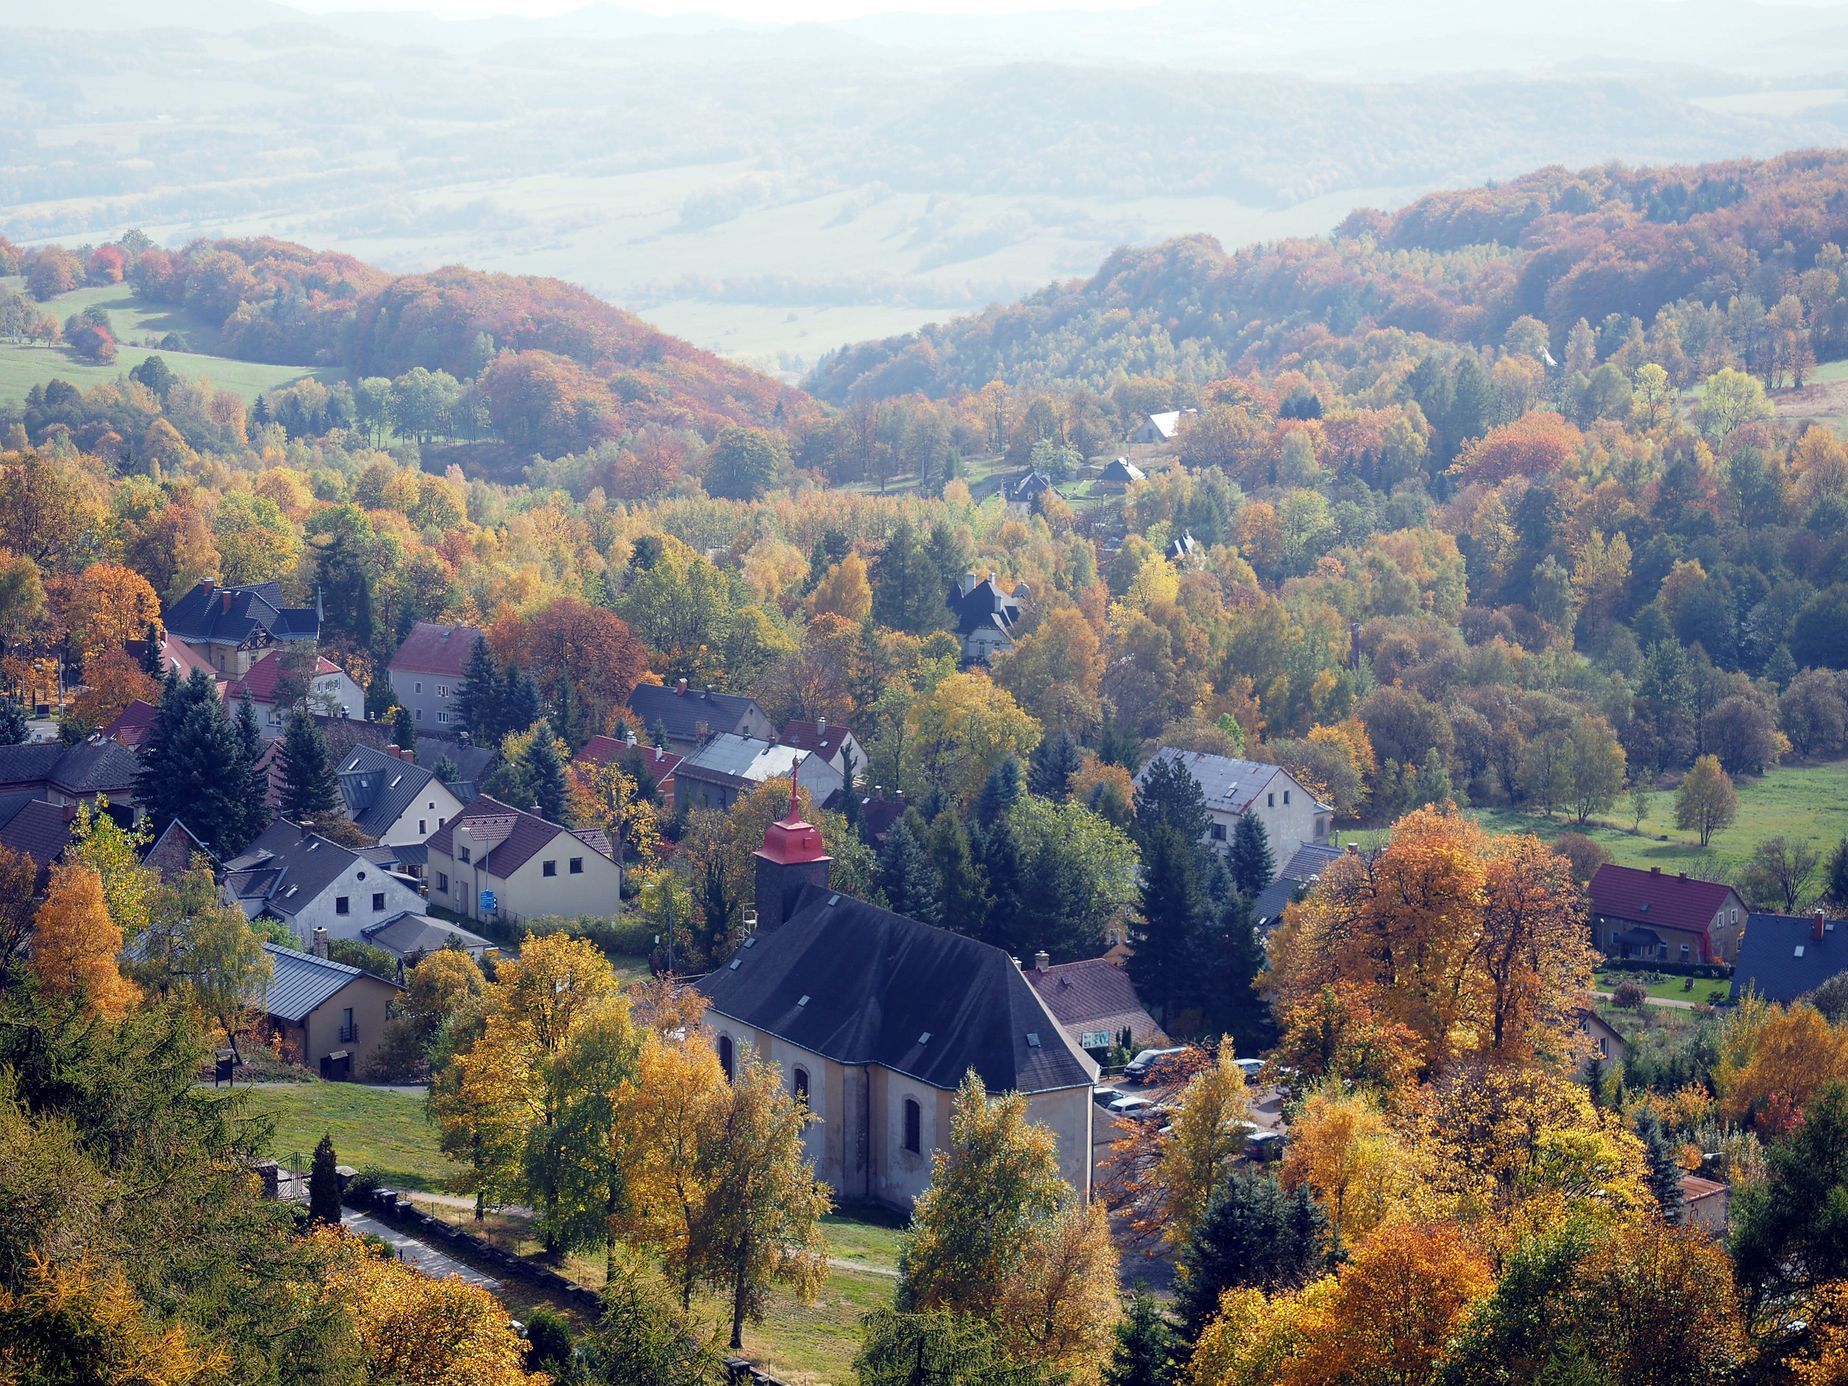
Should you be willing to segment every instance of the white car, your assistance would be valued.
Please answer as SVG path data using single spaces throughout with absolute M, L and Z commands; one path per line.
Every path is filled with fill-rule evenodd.
M 1118 1088 L 1106 1086 L 1094 1087 L 1092 1099 L 1095 1105 L 1106 1108 L 1126 1095 Z
M 1147 1119 L 1160 1114 L 1161 1110 L 1155 1103 L 1146 1098 L 1130 1095 L 1119 1098 L 1109 1104 L 1106 1110 L 1113 1116 L 1137 1120 Z
M 1265 1061 L 1253 1058 L 1242 1058 L 1235 1061 L 1236 1065 L 1243 1074 L 1248 1084 L 1255 1082 L 1265 1066 Z

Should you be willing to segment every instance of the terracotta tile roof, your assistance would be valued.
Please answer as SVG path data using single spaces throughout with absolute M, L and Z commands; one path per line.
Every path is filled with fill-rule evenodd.
M 133 699 L 103 731 L 103 735 L 131 750 L 139 749 L 151 735 L 158 716 L 158 707 L 140 699 Z
M 471 625 L 434 623 L 419 621 L 412 628 L 388 664 L 392 670 L 459 677 L 465 673 L 476 642 L 483 633 Z
M 479 843 L 491 841 L 491 845 L 482 850 L 488 873 L 505 879 L 560 836 L 572 836 L 605 857 L 614 860 L 607 837 L 597 832 L 571 834 L 568 829 L 503 803 L 487 795 L 478 795 L 427 839 L 429 853 L 454 858 L 453 829 L 466 822 Z
M 640 758 L 644 769 L 659 783 L 671 776 L 684 757 L 675 753 L 659 750 L 651 745 L 638 742 L 633 747 L 625 740 L 603 735 L 595 735 L 588 740 L 578 754 L 577 759 L 598 764 L 618 762 L 628 750 L 634 749 Z
M 228 705 L 235 705 L 247 690 L 253 702 L 266 703 L 274 701 L 276 688 L 282 677 L 281 651 L 272 651 L 252 664 L 244 678 L 230 681 L 226 686 L 224 696 Z M 340 667 L 324 656 L 317 656 L 314 674 L 315 679 L 342 672 Z
M 1044 967 L 1029 967 L 1023 974 L 1059 1022 L 1069 1030 L 1114 1032 L 1129 1027 L 1137 1040 L 1161 1031 L 1138 997 L 1126 969 L 1106 956 Z
M 815 721 L 791 719 L 783 729 L 781 741 L 806 752 L 817 754 L 826 759 L 832 759 L 839 751 L 845 739 L 852 735 L 851 729 L 837 725 L 823 725 Z
M 1593 913 L 1607 918 L 1704 934 L 1732 892 L 1727 885 L 1660 871 L 1659 867 L 1646 870 L 1604 863 L 1593 876 L 1587 888 Z

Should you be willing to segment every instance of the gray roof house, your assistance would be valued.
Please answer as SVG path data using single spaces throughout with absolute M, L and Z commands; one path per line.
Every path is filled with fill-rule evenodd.
M 1340 848 L 1314 844 L 1304 844 L 1285 862 L 1277 877 L 1253 899 L 1254 920 L 1261 929 L 1280 920 L 1286 906 L 1296 899 L 1318 879 L 1322 871 L 1343 854 Z
M 1177 762 L 1199 783 L 1210 819 L 1207 841 L 1221 850 L 1227 850 L 1240 817 L 1252 816 L 1263 826 L 1273 858 L 1273 882 L 1303 845 L 1325 846 L 1331 830 L 1333 806 L 1321 802 L 1296 777 L 1278 765 L 1164 746 L 1137 775 L 1137 784 L 1141 785 L 1158 762 Z
M 318 639 L 321 621 L 319 609 L 285 607 L 279 582 L 220 587 L 207 578 L 166 609 L 162 616 L 168 633 L 181 639 L 225 677 L 242 677 L 255 659 L 281 643 Z
M 683 678 L 672 687 L 655 684 L 639 684 L 629 697 L 627 719 L 640 739 L 652 740 L 657 731 L 664 735 L 668 749 L 685 754 L 696 749 L 714 735 L 723 733 L 768 739 L 775 735 L 775 726 L 751 698 L 704 689 L 691 689 Z
M 464 802 L 431 771 L 415 764 L 412 752 L 393 753 L 360 744 L 338 766 L 335 777 L 347 816 L 367 835 L 380 844 L 422 843 L 461 808 Z
M 1020 618 L 1020 600 L 1024 593 L 1018 589 L 1012 592 L 1002 587 L 992 573 L 965 573 L 945 597 L 953 617 L 953 629 L 961 641 L 963 663 L 987 663 L 994 653 L 1011 647 L 1013 640 L 1010 630 Z
M 236 903 L 251 919 L 263 914 L 291 925 L 304 946 L 312 942 L 315 928 L 324 928 L 330 938 L 360 939 L 366 926 L 423 909 L 423 898 L 414 883 L 385 869 L 380 864 L 295 824 L 279 819 L 242 853 L 224 864 L 221 892 L 227 903 Z
M 463 949 L 478 961 L 485 952 L 498 947 L 491 941 L 450 922 L 427 915 L 407 912 L 382 923 L 368 925 L 362 931 L 362 940 L 388 952 L 401 961 L 416 959 L 452 944 Z
M 1067 1033 L 1011 957 L 991 945 L 881 909 L 828 888 L 829 859 L 817 828 L 798 817 L 792 807 L 788 817 L 770 826 L 757 857 L 756 928 L 734 955 L 698 983 L 710 1003 L 705 1022 L 729 1074 L 746 1048 L 779 1067 L 818 1121 L 804 1137 L 817 1174 L 846 1199 L 869 1199 L 904 1209 L 929 1184 L 932 1149 L 947 1142 L 953 1092 L 972 1070 L 992 1093 L 1022 1092 L 1033 1119 L 1051 1127 L 1058 1141 L 1061 1172 L 1084 1195 L 1090 1188 L 1092 1141 L 1090 1093 L 1099 1069 Z
M 790 776 L 792 766 L 798 765 L 797 776 L 818 806 L 825 806 L 844 786 L 844 775 L 832 762 L 797 745 L 782 744 L 758 738 L 720 734 L 681 760 L 675 771 L 675 806 L 680 807 L 725 809 L 766 781 Z
M 1831 920 L 1820 910 L 1803 917 L 1753 912 L 1747 918 L 1734 965 L 1731 995 L 1735 1001 L 1751 990 L 1770 1001 L 1787 1004 L 1848 969 L 1848 920 Z
M 394 983 L 316 954 L 264 943 L 271 965 L 271 976 L 262 1003 L 271 1032 L 281 1038 L 284 1050 L 295 1062 L 319 1069 L 323 1077 L 344 1079 L 357 1076 L 380 1041 L 390 1006 L 402 989 Z
M 20 791 L 59 805 L 93 801 L 102 794 L 113 804 L 127 808 L 133 804 L 135 780 L 140 764 L 135 754 L 112 739 L 94 736 L 69 747 L 60 742 L 34 742 L 0 747 L 0 793 Z

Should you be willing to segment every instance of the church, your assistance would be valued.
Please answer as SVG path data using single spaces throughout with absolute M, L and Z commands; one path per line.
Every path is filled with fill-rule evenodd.
M 1031 1119 L 1051 1128 L 1057 1138 L 1061 1173 L 1084 1198 L 1091 1192 L 1094 1062 L 1071 1041 L 1010 956 L 991 945 L 869 905 L 828 888 L 830 860 L 818 828 L 801 818 L 793 793 L 789 814 L 769 827 L 756 857 L 756 928 L 734 955 L 699 983 L 710 1004 L 705 1022 L 729 1076 L 747 1044 L 762 1060 L 780 1065 L 783 1079 L 819 1119 L 806 1134 L 810 1162 L 842 1203 L 874 1202 L 905 1211 L 930 1182 L 933 1151 L 948 1143 L 953 1094 L 972 1068 L 992 1093 L 1025 1093 Z

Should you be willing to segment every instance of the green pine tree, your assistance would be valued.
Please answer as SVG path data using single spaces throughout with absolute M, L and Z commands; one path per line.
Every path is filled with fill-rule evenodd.
M 1634 1128 L 1644 1147 L 1648 1170 L 1645 1181 L 1657 1201 L 1664 1220 L 1672 1223 L 1680 1220 L 1683 1198 L 1680 1181 L 1683 1173 L 1674 1145 L 1668 1138 L 1656 1113 L 1647 1107 L 1638 1108 Z
M 1143 773 L 1135 795 L 1135 830 L 1139 840 L 1145 841 L 1162 827 L 1173 828 L 1189 841 L 1198 843 L 1206 837 L 1211 821 L 1200 784 L 1177 757 L 1161 757 L 1150 763 Z
M 199 669 L 183 681 L 171 677 L 164 687 L 155 726 L 143 748 L 136 783 L 137 797 L 156 835 L 175 819 L 181 819 L 221 859 L 234 855 L 251 840 L 249 783 L 232 774 L 243 758 L 238 735 L 218 695 L 214 681 Z
M 958 816 L 946 811 L 939 813 L 931 823 L 926 844 L 936 878 L 935 896 L 939 912 L 939 921 L 943 926 L 972 937 L 985 937 L 988 901 L 982 872 L 973 854 L 969 838 Z
M 937 884 L 932 862 L 923 841 L 928 831 L 920 813 L 914 808 L 907 811 L 890 829 L 879 855 L 878 880 L 891 909 L 896 913 L 933 925 L 940 922 L 940 909 L 936 894 Z
M 29 734 L 28 717 L 25 708 L 10 696 L 0 694 L 0 746 L 23 745 Z
M 334 810 L 339 803 L 328 745 L 317 723 L 310 716 L 298 710 L 291 714 L 283 739 L 280 755 L 284 778 L 281 807 L 283 817 L 297 823 Z
M 416 750 L 416 732 L 414 716 L 409 709 L 397 707 L 393 717 L 393 740 L 395 745 L 402 749 Z
M 271 809 L 268 799 L 270 783 L 267 770 L 258 764 L 266 745 L 248 692 L 241 698 L 234 728 L 238 750 L 237 762 L 232 773 L 240 806 L 240 829 L 246 842 L 260 835 L 270 823 Z
M 156 623 L 150 622 L 145 629 L 143 640 L 142 669 L 149 677 L 159 681 L 164 679 L 166 672 L 162 652 L 162 634 L 160 628 Z
M 478 636 L 472 648 L 464 679 L 454 701 L 454 717 L 478 745 L 490 745 L 497 742 L 505 729 L 499 706 L 501 686 L 498 668 L 484 638 Z
M 502 720 L 503 733 L 526 731 L 541 717 L 541 695 L 536 683 L 511 664 L 504 672 L 499 695 L 499 713 Z
M 1062 729 L 1041 740 L 1029 757 L 1028 786 L 1031 792 L 1042 797 L 1062 801 L 1069 796 L 1071 779 L 1081 767 L 1080 747 L 1069 732 Z
M 335 1150 L 329 1135 L 325 1134 L 315 1146 L 309 1180 L 309 1215 L 312 1222 L 332 1226 L 341 1222 L 341 1195 Z
M 540 816 L 553 823 L 562 823 L 565 814 L 568 788 L 563 752 L 548 721 L 541 721 L 524 756 L 527 783 Z
M 1131 927 L 1130 936 L 1134 950 L 1127 964 L 1137 993 L 1164 1024 L 1173 1022 L 1198 988 L 1194 968 L 1205 947 L 1212 906 L 1206 887 L 1205 857 L 1199 843 L 1174 826 L 1158 826 L 1144 840 L 1140 920 Z
M 1022 776 L 1019 761 L 1010 755 L 995 766 L 986 779 L 975 803 L 975 817 L 979 828 L 985 832 L 990 831 L 1007 813 L 1018 800 L 1022 791 Z
M 1247 897 L 1254 897 L 1270 884 L 1276 872 L 1276 866 L 1265 827 L 1254 814 L 1248 812 L 1239 816 L 1230 846 L 1228 864 L 1234 886 Z
M 1173 1386 L 1178 1374 L 1179 1360 L 1185 1356 L 1184 1346 L 1159 1305 L 1151 1296 L 1139 1291 L 1132 1295 L 1126 1313 L 1118 1322 L 1112 1358 L 1102 1375 L 1103 1386 Z

